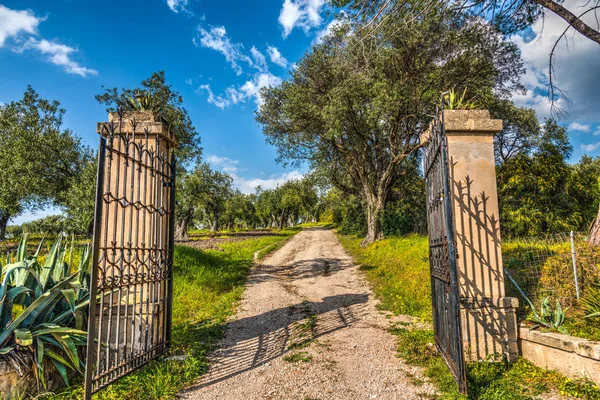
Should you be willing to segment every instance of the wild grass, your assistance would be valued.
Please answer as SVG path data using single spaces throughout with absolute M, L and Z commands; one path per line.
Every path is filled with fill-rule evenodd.
M 365 248 L 359 247 L 362 239 L 351 236 L 338 235 L 343 246 L 361 266 L 360 268 L 364 271 L 375 293 L 381 302 L 380 306 L 397 314 L 406 314 L 430 321 L 432 317 L 428 255 L 428 245 L 427 238 L 418 235 L 400 238 L 389 238 L 375 243 Z
M 398 337 L 398 355 L 410 364 L 421 366 L 425 376 L 435 384 L 440 393 L 434 397 L 444 399 L 501 400 L 525 400 L 537 398 L 540 394 L 554 391 L 573 398 L 590 399 L 600 399 L 600 389 L 589 381 L 568 379 L 555 372 L 545 370 L 537 367 L 522 358 L 514 363 L 503 361 L 474 362 L 467 364 L 468 398 L 459 394 L 453 378 L 444 362 L 435 349 L 433 330 L 399 325 L 390 330 Z M 376 295 L 381 300 L 380 307 L 398 314 L 412 315 L 426 321 L 431 321 L 431 302 L 427 238 L 418 236 L 386 239 L 364 248 L 359 247 L 361 239 L 350 236 L 338 235 L 342 244 L 361 266 Z
M 174 258 L 173 343 L 173 355 L 184 355 L 183 360 L 160 360 L 121 380 L 93 397 L 99 400 L 164 400 L 175 399 L 182 388 L 192 383 L 208 369 L 207 355 L 213 349 L 225 332 L 225 324 L 235 311 L 236 306 L 242 295 L 247 275 L 253 264 L 254 253 L 293 235 L 297 230 L 279 231 L 280 236 L 264 236 L 242 241 L 221 244 L 219 249 L 203 251 L 185 246 L 176 246 Z M 76 385 L 59 394 L 43 397 L 55 400 L 73 400 L 82 398 L 83 392 L 81 385 Z

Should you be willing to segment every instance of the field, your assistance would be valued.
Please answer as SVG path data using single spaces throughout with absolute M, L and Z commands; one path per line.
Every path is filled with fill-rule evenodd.
M 351 236 L 338 235 L 342 244 L 361 266 L 380 301 L 381 308 L 398 314 L 408 314 L 425 323 L 431 322 L 431 306 L 427 238 L 418 236 L 386 239 L 364 248 L 360 247 L 361 239 Z M 576 398 L 589 399 L 600 399 L 600 389 L 588 381 L 575 381 L 562 377 L 556 373 L 543 370 L 522 359 L 515 363 L 493 362 L 471 363 L 468 367 L 468 379 L 469 399 L 492 400 L 498 399 L 519 400 L 533 399 L 544 393 L 558 393 Z M 404 324 L 400 324 L 391 330 L 398 338 L 398 355 L 408 362 L 425 368 L 425 375 L 438 385 L 441 398 L 448 399 L 464 399 L 456 390 L 456 386 L 443 360 L 436 353 L 433 343 L 433 331 L 420 324 L 416 327 Z

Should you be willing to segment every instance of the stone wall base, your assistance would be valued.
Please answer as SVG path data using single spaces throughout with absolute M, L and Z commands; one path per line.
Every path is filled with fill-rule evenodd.
M 519 346 L 523 357 L 539 367 L 554 370 L 572 379 L 587 378 L 600 386 L 600 343 L 567 335 L 555 333 L 546 333 L 536 330 L 532 330 L 522 326 L 519 331 Z
M 518 299 L 509 297 L 499 298 L 461 298 L 461 316 L 463 340 L 466 361 L 477 361 L 494 360 L 503 355 L 510 361 L 515 361 L 519 356 L 516 310 L 518 306 Z

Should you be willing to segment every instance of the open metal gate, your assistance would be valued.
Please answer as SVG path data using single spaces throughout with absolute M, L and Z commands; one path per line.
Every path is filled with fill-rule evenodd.
M 98 162 L 98 174 L 94 228 L 92 269 L 85 385 L 85 399 L 89 399 L 95 393 L 168 351 L 171 339 L 173 243 L 173 213 L 175 201 L 175 164 L 171 143 L 159 134 L 149 132 L 148 128 L 141 130 L 135 119 L 123 121 L 123 112 L 117 119 L 102 126 Z
M 466 394 L 467 388 L 460 315 L 460 302 L 457 273 L 457 258 L 452 209 L 452 189 L 450 185 L 450 177 L 447 147 L 447 139 L 445 134 L 442 110 L 430 126 L 429 141 L 424 149 L 424 170 L 426 182 L 430 272 L 432 293 L 434 328 L 436 347 L 448 366 L 457 383 L 460 392 Z

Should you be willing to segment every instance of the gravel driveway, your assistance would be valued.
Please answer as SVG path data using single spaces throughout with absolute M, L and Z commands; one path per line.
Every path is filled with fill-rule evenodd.
M 377 302 L 358 268 L 346 253 L 333 233 L 326 229 L 310 228 L 299 233 L 279 250 L 267 258 L 251 272 L 245 293 L 235 320 L 230 323 L 228 332 L 219 349 L 211 356 L 211 369 L 197 383 L 181 395 L 188 399 L 299 399 L 420 399 L 435 392 L 429 383 L 419 384 L 418 380 L 423 379 L 419 368 L 406 365 L 395 354 L 395 338 L 387 331 L 391 319 L 376 309 Z

